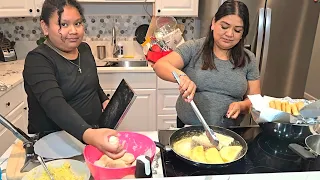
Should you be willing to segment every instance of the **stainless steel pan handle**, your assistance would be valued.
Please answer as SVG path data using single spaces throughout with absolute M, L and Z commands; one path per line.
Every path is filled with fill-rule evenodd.
M 9 130 L 19 139 L 25 144 L 27 143 L 31 143 L 32 142 L 30 137 L 26 135 L 23 131 L 16 127 L 11 123 L 6 118 L 1 115 L 0 116 L 0 124 L 1 124 L 6 128 Z

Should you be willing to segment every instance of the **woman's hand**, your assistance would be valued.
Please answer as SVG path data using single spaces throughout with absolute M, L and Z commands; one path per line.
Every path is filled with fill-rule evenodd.
M 191 100 L 193 100 L 196 89 L 196 86 L 194 82 L 190 80 L 188 76 L 184 75 L 180 75 L 180 83 L 179 90 L 182 96 L 185 100 L 187 102 L 191 102 Z
M 114 145 L 109 142 L 109 137 L 113 136 L 117 136 L 117 131 L 111 129 L 105 128 L 102 128 L 98 129 L 88 129 L 84 132 L 83 137 L 83 141 L 86 143 L 96 147 L 97 148 L 102 152 L 112 159 L 116 159 L 120 158 L 125 154 L 125 150 L 123 148 L 123 144 Z
M 226 115 L 227 118 L 236 119 L 239 115 L 241 113 L 241 109 L 243 109 L 242 107 L 242 103 L 240 102 L 234 102 L 230 104 L 229 107 L 229 108 Z
M 103 107 L 102 111 L 104 111 L 110 100 L 108 99 L 106 100 L 102 103 L 102 107 Z

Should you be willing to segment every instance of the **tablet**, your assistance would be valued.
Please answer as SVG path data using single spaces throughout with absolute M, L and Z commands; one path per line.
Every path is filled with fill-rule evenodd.
M 117 128 L 120 124 L 124 118 L 137 96 L 133 90 L 123 78 L 110 100 L 107 106 L 102 114 L 99 119 L 99 127 L 102 128 L 106 128 L 117 129 Z

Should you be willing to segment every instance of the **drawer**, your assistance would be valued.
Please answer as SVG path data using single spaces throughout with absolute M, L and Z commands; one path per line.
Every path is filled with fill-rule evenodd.
M 4 129 L 0 131 L 0 140 L 1 144 L 0 149 L 0 154 L 3 154 L 14 142 L 17 138 L 8 130 L 6 129 Z M 23 113 L 19 113 L 12 121 L 12 125 L 13 124 L 17 127 L 21 129 L 24 129 L 25 124 L 23 118 L 24 120 Z
M 15 118 L 21 115 L 21 114 L 24 115 L 24 113 L 25 109 L 24 111 L 25 104 L 24 102 L 20 103 L 17 107 L 7 114 L 8 115 L 4 117 L 12 123 L 17 119 Z M 25 132 L 27 132 L 27 119 L 25 119 L 25 115 L 23 121 L 23 124 L 24 122 L 23 126 L 20 126 L 23 128 L 19 128 Z M 0 132 L 4 130 L 5 128 L 4 126 L 0 125 Z
M 176 114 L 176 101 L 179 96 L 180 93 L 179 93 L 178 89 L 172 89 L 168 90 L 160 89 L 162 90 L 158 90 L 157 105 L 157 114 L 160 115 L 172 114 Z
M 160 79 L 162 78 L 157 77 L 157 85 L 158 89 L 177 89 L 178 91 L 179 85 L 176 83 L 167 81 Z
M 173 114 L 174 115 L 158 115 L 157 118 L 157 129 L 160 130 L 172 128 L 176 128 L 176 125 L 177 115 Z
M 22 102 L 23 102 L 24 98 L 23 93 L 24 95 L 24 92 L 21 85 L 17 85 L 17 86 L 10 90 L 6 93 L 0 97 L 0 114 L 4 116 L 5 116 Z
M 156 89 L 156 74 L 152 72 L 148 73 L 149 72 L 146 72 L 142 73 L 110 73 L 98 74 L 99 78 L 100 86 L 101 84 L 102 89 L 116 89 L 120 83 L 122 79 L 125 79 L 130 86 L 134 89 Z

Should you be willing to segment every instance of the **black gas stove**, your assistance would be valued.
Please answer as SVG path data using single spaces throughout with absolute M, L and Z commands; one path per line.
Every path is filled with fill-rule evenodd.
M 209 175 L 239 174 L 267 173 L 286 172 L 296 172 L 307 171 L 304 164 L 307 162 L 288 148 L 289 142 L 274 139 L 264 134 L 259 127 L 238 127 L 236 128 L 230 128 L 235 132 L 245 139 L 248 145 L 248 150 L 246 155 L 240 160 L 227 167 L 211 169 L 205 169 L 190 165 L 183 161 L 175 155 L 175 153 L 171 151 L 165 151 L 161 150 L 161 154 L 164 177 L 190 176 Z M 169 138 L 175 130 L 159 130 L 158 134 L 160 143 L 164 145 L 169 145 Z M 298 143 L 303 145 L 303 142 Z

